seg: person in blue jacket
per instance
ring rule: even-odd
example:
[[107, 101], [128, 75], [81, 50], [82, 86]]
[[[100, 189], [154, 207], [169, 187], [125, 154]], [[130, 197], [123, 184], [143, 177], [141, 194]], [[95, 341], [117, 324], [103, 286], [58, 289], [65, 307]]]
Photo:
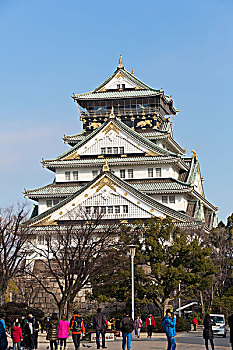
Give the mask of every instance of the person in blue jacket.
[[176, 333], [175, 329], [176, 321], [176, 316], [172, 317], [172, 312], [169, 308], [166, 312], [166, 316], [163, 319], [162, 324], [164, 328], [167, 337], [168, 343], [168, 345], [167, 350], [175, 350], [176, 348], [176, 343], [175, 339]]
[[7, 344], [6, 329], [4, 319], [1, 319], [0, 322], [0, 350], [6, 350], [7, 348]]

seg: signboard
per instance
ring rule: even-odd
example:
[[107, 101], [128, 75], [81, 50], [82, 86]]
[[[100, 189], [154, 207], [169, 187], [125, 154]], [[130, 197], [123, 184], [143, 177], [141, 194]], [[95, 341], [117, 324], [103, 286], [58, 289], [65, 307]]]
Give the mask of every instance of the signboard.
[[[114, 341], [114, 332], [107, 332], [105, 335], [105, 341]], [[96, 342], [96, 334], [95, 332], [91, 332], [91, 342]], [[100, 333], [100, 340], [102, 340], [102, 337]]]

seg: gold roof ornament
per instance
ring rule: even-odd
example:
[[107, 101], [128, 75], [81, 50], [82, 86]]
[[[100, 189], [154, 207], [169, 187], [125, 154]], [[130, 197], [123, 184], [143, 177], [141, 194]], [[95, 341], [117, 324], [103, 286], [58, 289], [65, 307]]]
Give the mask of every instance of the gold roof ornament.
[[123, 64], [122, 55], [120, 55], [119, 64], [118, 63], [118, 68], [123, 68]]
[[131, 73], [134, 77], [134, 71], [133, 68]]
[[108, 161], [106, 158], [104, 165], [103, 166], [103, 170], [102, 168], [103, 172], [107, 172], [110, 171], [108, 163]]
[[114, 107], [112, 106], [111, 112], [109, 118], [114, 118], [115, 114], [114, 116]]
[[193, 147], [193, 150], [190, 152], [193, 153], [192, 157], [195, 158], [197, 158], [197, 154], [194, 149]]

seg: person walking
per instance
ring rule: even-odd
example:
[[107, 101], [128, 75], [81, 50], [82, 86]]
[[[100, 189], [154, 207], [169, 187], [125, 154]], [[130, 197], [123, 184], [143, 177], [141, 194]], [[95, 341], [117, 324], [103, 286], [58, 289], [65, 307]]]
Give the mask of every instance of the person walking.
[[130, 350], [131, 348], [131, 340], [132, 332], [134, 329], [134, 325], [133, 321], [129, 316], [129, 312], [126, 312], [120, 323], [120, 331], [121, 329], [123, 339], [122, 340], [122, 349], [125, 350], [126, 348], [126, 343], [127, 345], [127, 349]]
[[79, 350], [80, 348], [80, 344], [81, 334], [85, 335], [85, 326], [83, 321], [81, 317], [79, 316], [78, 311], [75, 311], [70, 321], [69, 328], [72, 332], [72, 337], [75, 348], [75, 350]]
[[102, 348], [106, 348], [105, 343], [105, 338], [107, 322], [106, 317], [102, 312], [101, 314], [101, 310], [99, 307], [97, 310], [97, 314], [94, 315], [93, 320], [93, 327], [96, 332], [96, 339], [97, 349], [100, 349], [100, 333], [102, 336]]
[[66, 342], [69, 337], [69, 321], [67, 319], [65, 314], [63, 314], [60, 321], [59, 320], [58, 331], [58, 337], [60, 348], [60, 350], [62, 350], [63, 345], [64, 343], [64, 350], [67, 350], [66, 343]]
[[13, 350], [20, 350], [20, 346], [21, 342], [23, 339], [22, 330], [20, 326], [19, 328], [19, 322], [15, 322], [15, 324], [12, 328], [11, 334], [13, 343]]
[[28, 341], [28, 345], [29, 349], [33, 350], [33, 349], [37, 350], [38, 348], [38, 337], [39, 327], [39, 323], [34, 316], [33, 316], [31, 312], [28, 316], [27, 321], [27, 322], [25, 325], [25, 331], [27, 334]]
[[151, 338], [152, 337], [152, 333], [153, 329], [155, 326], [155, 320], [151, 313], [147, 316], [146, 321], [146, 323], [145, 324], [147, 328], [148, 334], [147, 338]]
[[140, 332], [142, 325], [142, 321], [140, 316], [137, 316], [136, 320], [135, 318], [134, 326], [136, 333], [136, 335], [139, 339], [140, 337]]
[[7, 348], [8, 343], [7, 340], [6, 330], [5, 323], [3, 319], [1, 319], [0, 322], [0, 350], [6, 350]]
[[232, 348], [232, 350], [233, 350], [233, 313], [230, 317], [229, 315], [228, 322], [230, 329], [230, 341]]
[[194, 331], [196, 331], [197, 323], [197, 319], [194, 317], [192, 321], [194, 329]]
[[165, 332], [167, 337], [168, 345], [167, 350], [175, 350], [176, 348], [176, 343], [175, 339], [176, 333], [175, 328], [176, 322], [176, 318], [175, 314], [173, 317], [173, 314], [171, 310], [169, 309], [167, 310], [166, 311], [166, 316], [163, 318], [162, 323]]
[[27, 335], [25, 329], [25, 328], [27, 321], [24, 315], [22, 315], [20, 322], [20, 326], [22, 330], [22, 334], [23, 340], [22, 339], [20, 346], [21, 344], [21, 348], [28, 348], [28, 344]]
[[55, 350], [57, 350], [58, 346], [58, 342], [57, 344], [58, 338], [58, 327], [59, 323], [58, 318], [56, 313], [53, 313], [48, 325], [47, 335], [46, 339], [50, 341], [50, 350], [53, 350], [53, 346]]
[[203, 337], [205, 340], [205, 346], [207, 350], [209, 349], [208, 344], [208, 342], [209, 340], [212, 348], [212, 350], [214, 350], [214, 343], [213, 341], [214, 337], [212, 327], [214, 324], [214, 323], [211, 318], [209, 314], [207, 314], [205, 315], [204, 324]]

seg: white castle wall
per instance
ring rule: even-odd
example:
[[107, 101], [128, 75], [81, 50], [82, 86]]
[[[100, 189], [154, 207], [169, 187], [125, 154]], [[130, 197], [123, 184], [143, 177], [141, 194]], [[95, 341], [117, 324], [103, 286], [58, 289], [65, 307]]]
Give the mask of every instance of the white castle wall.
[[[160, 203], [161, 203], [173, 209], [178, 211], [182, 211], [186, 212], [187, 206], [188, 205], [187, 196], [184, 192], [184, 194], [179, 194], [167, 193], [169, 194], [157, 195], [149, 195], [153, 198]], [[167, 196], [169, 197], [169, 195], [175, 196], [175, 203], [169, 203], [169, 198], [168, 199], [168, 203], [162, 203], [162, 196]]]
[[[161, 164], [151, 165], [132, 165], [124, 166], [126, 165], [120, 166], [111, 166], [111, 169], [117, 177], [120, 177], [120, 170], [125, 168], [126, 180], [128, 177], [128, 169], [133, 169], [133, 179], [143, 179], [148, 178], [148, 168], [153, 168], [154, 172], [154, 176], [156, 179], [156, 168], [161, 168], [161, 178], [171, 178], [178, 179], [179, 174], [178, 170], [175, 166], [167, 164]], [[92, 170], [96, 170], [100, 173], [102, 166], [97, 167], [93, 167], [73, 168], [60, 168], [56, 169], [56, 182], [67, 182], [65, 176], [65, 172], [70, 172], [70, 182], [74, 181], [73, 171], [78, 171], [78, 181], [91, 181], [93, 178]]]

